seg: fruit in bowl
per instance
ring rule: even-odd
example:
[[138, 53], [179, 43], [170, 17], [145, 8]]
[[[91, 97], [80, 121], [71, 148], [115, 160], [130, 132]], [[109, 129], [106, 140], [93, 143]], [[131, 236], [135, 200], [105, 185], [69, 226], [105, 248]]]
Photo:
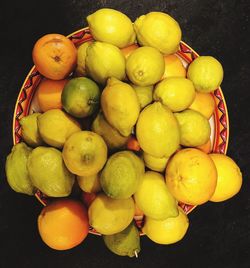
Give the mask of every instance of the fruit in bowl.
[[[151, 12], [138, 18], [133, 25], [126, 15], [111, 9], [101, 9], [88, 17], [89, 26], [72, 34], [68, 38], [60, 35], [48, 35], [38, 40], [33, 49], [33, 59], [35, 64], [21, 89], [15, 110], [13, 135], [15, 144], [6, 162], [6, 172], [8, 181], [13, 190], [36, 196], [45, 207], [38, 219], [39, 232], [44, 242], [53, 249], [63, 250], [71, 248], [81, 243], [86, 236], [86, 225], [90, 233], [103, 235], [104, 242], [111, 251], [118, 255], [137, 256], [140, 250], [140, 235], [146, 234], [152, 241], [162, 244], [172, 244], [183, 238], [187, 231], [189, 223], [187, 214], [199, 205], [209, 201], [223, 201], [235, 195], [241, 189], [242, 175], [236, 163], [225, 154], [227, 150], [228, 138], [228, 118], [226, 106], [220, 86], [223, 76], [221, 64], [213, 57], [203, 58], [182, 41], [180, 27], [176, 20], [161, 12]], [[227, 176], [223, 171], [228, 168], [236, 171]], [[64, 221], [65, 229], [60, 226], [60, 218]], [[75, 233], [70, 234], [72, 227]], [[206, 79], [212, 76], [212, 81]]]

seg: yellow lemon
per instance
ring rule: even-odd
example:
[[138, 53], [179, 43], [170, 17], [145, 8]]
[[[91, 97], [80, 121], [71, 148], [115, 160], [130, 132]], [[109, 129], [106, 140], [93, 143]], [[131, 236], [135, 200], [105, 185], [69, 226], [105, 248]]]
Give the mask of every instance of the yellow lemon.
[[140, 146], [143, 151], [155, 157], [161, 158], [162, 157], [168, 157], [176, 151], [179, 146], [180, 140], [180, 132], [178, 123], [176, 119], [171, 110], [159, 102], [154, 102], [143, 109], [139, 116], [136, 126], [136, 136]]
[[167, 14], [162, 12], [152, 12], [141, 16], [135, 21], [134, 26], [135, 31], [137, 36], [137, 39], [140, 45], [154, 47], [160, 50], [164, 54], [171, 54], [177, 51], [181, 40], [181, 30], [179, 25], [177, 21]]
[[93, 42], [91, 41], [87, 41], [80, 45], [77, 49], [77, 63], [76, 72], [77, 76], [86, 76], [87, 73], [86, 72], [85, 65], [86, 53], [88, 46]]
[[153, 97], [155, 101], [160, 101], [165, 105], [169, 107], [173, 112], [176, 112], [184, 110], [190, 106], [190, 105], [193, 101], [195, 97], [195, 89], [193, 83], [188, 79], [180, 77], [170, 77], [172, 78], [167, 78], [158, 83], [155, 88]]
[[145, 152], [143, 152], [143, 157], [146, 167], [147, 167], [152, 170], [160, 172], [163, 172], [165, 170], [167, 163], [169, 159], [169, 157], [160, 157], [162, 158], [155, 157]]
[[210, 201], [217, 202], [224, 201], [232, 197], [237, 194], [240, 190], [242, 185], [242, 174], [239, 167], [238, 166], [230, 157], [226, 156], [226, 155], [213, 153], [209, 155], [212, 159], [216, 167], [218, 175], [217, 184], [216, 188], [214, 193], [210, 199]]
[[180, 144], [184, 146], [193, 147], [199, 146], [204, 144], [209, 141], [211, 130], [210, 125], [208, 119], [206, 118], [200, 113], [190, 109], [187, 109], [183, 111], [178, 113], [174, 113], [178, 121], [180, 129]]
[[212, 196], [215, 190], [217, 181], [217, 173], [215, 165], [210, 157], [205, 153], [197, 149], [191, 148], [183, 149], [178, 152], [172, 157], [167, 166], [166, 171], [166, 183], [170, 191], [177, 200], [187, 204], [194, 205], [199, 205], [204, 203], [208, 201]]
[[125, 199], [113, 199], [109, 197], [102, 193], [99, 193], [93, 201], [90, 206], [88, 211], [89, 219], [90, 224], [95, 230], [104, 235], [111, 235], [120, 232], [126, 228], [132, 221], [134, 216], [135, 210], [135, 205], [132, 197]]
[[75, 133], [69, 137], [66, 141], [64, 145], [62, 154], [66, 167], [73, 173], [79, 176], [89, 176], [97, 174], [103, 167], [107, 159], [107, 147], [102, 137], [94, 132], [88, 131], [81, 131], [76, 133]]
[[211, 117], [215, 109], [215, 102], [213, 96], [209, 93], [196, 92], [196, 95], [194, 100], [190, 106], [188, 108], [199, 112], [203, 115], [208, 119]]
[[145, 217], [145, 222], [142, 230], [150, 239], [156, 243], [161, 244], [171, 244], [175, 243], [179, 241], [183, 238], [186, 233], [189, 226], [189, 222], [188, 218], [184, 212], [180, 207], [178, 207], [179, 213], [180, 214], [176, 217], [170, 217], [164, 220], [155, 220], [151, 218], [147, 217]]
[[87, 17], [87, 22], [88, 22], [91, 33], [95, 40], [106, 42], [114, 45], [120, 48], [123, 48], [132, 44], [135, 42], [135, 34], [132, 23], [129, 17], [122, 13], [116, 10], [108, 8], [102, 8]]
[[165, 68], [165, 64], [163, 56], [156, 48], [145, 46], [146, 47], [141, 47], [131, 52], [129, 56], [126, 61], [126, 72], [129, 79], [133, 84], [140, 86], [149, 86], [154, 84], [160, 80], [164, 72]]
[[131, 85], [134, 89], [138, 98], [140, 104], [140, 108], [142, 109], [150, 103], [152, 102], [153, 98], [153, 86], [138, 86], [131, 84]]
[[177, 203], [175, 199], [170, 192], [164, 180], [164, 177], [159, 173], [152, 171], [147, 171], [142, 177], [142, 181], [134, 195], [135, 201], [140, 210], [142, 210], [145, 215], [154, 219], [159, 220], [163, 220], [169, 217], [176, 217], [178, 214]]
[[189, 65], [187, 73], [187, 77], [193, 82], [195, 87], [197, 91], [205, 93], [208, 93], [213, 91], [219, 87], [223, 79], [223, 68], [221, 64], [218, 60], [211, 56], [201, 56], [197, 58]]
[[89, 176], [77, 176], [77, 181], [79, 186], [84, 192], [91, 193], [96, 193], [100, 191], [101, 191], [100, 178], [100, 174], [99, 173]]
[[186, 77], [186, 70], [181, 60], [177, 55], [172, 54], [170, 55], [166, 55], [164, 56], [165, 64], [165, 70], [162, 79], [166, 78], [175, 77]]
[[136, 122], [140, 111], [140, 107], [138, 99], [136, 94], [132, 87], [128, 84], [120, 81], [114, 78], [110, 78], [105, 88], [102, 93], [101, 98], [101, 106], [106, 119], [110, 124], [119, 131], [121, 135], [126, 136], [130, 136], [132, 129]]
[[97, 41], [90, 44], [87, 49], [87, 53], [85, 62], [87, 74], [97, 82], [104, 85], [109, 77], [114, 77], [121, 80], [125, 79], [125, 58], [120, 49], [113, 45], [103, 42], [99, 42]]

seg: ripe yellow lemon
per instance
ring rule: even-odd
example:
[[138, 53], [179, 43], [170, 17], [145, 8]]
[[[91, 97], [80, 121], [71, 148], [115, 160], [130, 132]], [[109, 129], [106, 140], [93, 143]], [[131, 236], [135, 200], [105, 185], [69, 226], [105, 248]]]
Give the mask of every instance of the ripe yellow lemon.
[[135, 42], [135, 34], [132, 23], [129, 17], [122, 13], [116, 10], [108, 8], [102, 8], [87, 17], [87, 19], [91, 33], [95, 40], [106, 42], [114, 45], [120, 48], [123, 48], [132, 44]]
[[189, 226], [189, 221], [186, 215], [183, 210], [179, 207], [178, 206], [179, 211], [179, 215], [176, 217], [170, 217], [164, 220], [155, 220], [146, 216], [145, 221], [142, 231], [153, 241], [160, 244], [170, 244], [175, 243], [179, 241], [183, 238], [186, 233]]
[[242, 185], [242, 174], [239, 167], [238, 166], [230, 157], [226, 156], [226, 155], [213, 153], [209, 155], [212, 159], [216, 167], [218, 175], [217, 184], [215, 191], [213, 195], [210, 199], [210, 201], [217, 202], [224, 201], [232, 197], [237, 194], [240, 190]]
[[167, 162], [168, 162], [169, 158], [170, 157], [164, 157], [158, 158], [160, 157], [155, 157], [145, 152], [143, 152], [143, 157], [146, 167], [154, 171], [163, 172], [165, 170]]
[[146, 47], [141, 47], [131, 52], [129, 56], [126, 61], [126, 72], [129, 79], [133, 84], [140, 86], [149, 86], [154, 84], [158, 82], [161, 78], [164, 72], [165, 68], [165, 64], [163, 56], [156, 48], [145, 46]]
[[203, 152], [197, 149], [191, 148], [181, 150], [172, 157], [167, 166], [166, 171], [166, 182], [169, 189], [172, 194], [177, 200], [187, 204], [193, 205], [197, 205], [202, 204], [206, 202], [211, 198], [214, 193], [216, 187], [217, 179], [217, 171], [215, 165], [210, 156]]
[[193, 82], [195, 87], [197, 91], [201, 92], [208, 93], [213, 91], [219, 87], [223, 79], [223, 68], [221, 64], [218, 60], [211, 56], [201, 56], [197, 58], [189, 65], [187, 73], [187, 77]]
[[154, 47], [160, 50], [164, 54], [171, 54], [177, 51], [178, 49], [181, 38], [181, 30], [179, 25], [177, 21], [167, 14], [162, 12], [152, 12], [141, 16], [135, 21], [134, 26], [138, 42], [143, 46], [149, 46]]
[[211, 117], [215, 109], [215, 102], [213, 97], [210, 93], [206, 93], [198, 92], [196, 90], [196, 94], [194, 100], [190, 106], [188, 108], [199, 112], [203, 115], [208, 119]]

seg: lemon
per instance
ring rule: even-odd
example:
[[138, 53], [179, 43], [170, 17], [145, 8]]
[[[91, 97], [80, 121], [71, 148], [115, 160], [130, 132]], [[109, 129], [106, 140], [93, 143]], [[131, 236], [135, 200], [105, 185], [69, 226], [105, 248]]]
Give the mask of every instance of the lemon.
[[101, 136], [93, 132], [89, 131], [81, 131], [71, 135], [67, 140], [64, 145], [62, 154], [65, 164], [70, 171], [75, 174], [79, 176], [91, 176], [97, 174], [103, 167], [107, 159], [107, 147], [104, 141]]
[[223, 79], [223, 68], [221, 64], [218, 60], [211, 56], [201, 56], [197, 58], [189, 65], [187, 73], [187, 77], [193, 82], [195, 87], [197, 91], [205, 93], [208, 93], [213, 91], [218, 88], [221, 84]]
[[80, 131], [81, 129], [79, 123], [74, 119], [70, 116], [61, 110], [59, 109], [52, 109], [47, 111], [41, 115], [37, 118], [39, 132], [43, 140], [48, 144], [54, 147], [58, 148], [62, 148], [67, 138], [74, 133]]
[[120, 49], [113, 45], [104, 42], [100, 42], [96, 41], [89, 45], [87, 49], [86, 62], [85, 60], [86, 65], [86, 69], [89, 76], [95, 80], [95, 81], [104, 85], [109, 77], [114, 77], [122, 81], [125, 77], [125, 58], [123, 54]]
[[106, 42], [114, 45], [120, 48], [123, 48], [132, 44], [135, 42], [135, 34], [131, 20], [124, 14], [116, 10], [108, 8], [102, 8], [87, 17], [87, 22], [88, 22], [91, 33], [95, 40]]
[[79, 186], [84, 192], [91, 193], [96, 193], [100, 191], [101, 190], [100, 179], [100, 174], [98, 173], [93, 175], [87, 176], [77, 176], [77, 181]]
[[59, 150], [51, 147], [47, 147], [39, 146], [34, 149], [28, 157], [27, 166], [28, 171], [32, 184], [38, 189], [48, 196], [53, 197], [63, 197], [68, 196], [71, 192], [73, 185], [75, 181], [75, 176], [71, 173], [67, 169], [63, 161], [62, 154]]
[[137, 37], [138, 42], [143, 46], [149, 46], [154, 47], [160, 50], [164, 54], [171, 54], [177, 51], [181, 40], [181, 30], [179, 25], [177, 21], [173, 19], [170, 15], [162, 12], [149, 12], [148, 14], [140, 16], [134, 23], [134, 27]]
[[32, 183], [27, 169], [27, 162], [28, 158], [32, 151], [33, 150], [29, 147], [23, 142], [22, 142], [13, 146], [10, 153], [7, 157], [5, 167], [6, 175], [9, 186], [15, 191], [21, 193], [32, 195], [35, 193], [35, 188]]
[[120, 134], [127, 137], [131, 134], [132, 129], [136, 122], [139, 115], [140, 109], [140, 105], [136, 94], [132, 87], [128, 84], [120, 81], [114, 78], [110, 78], [105, 88], [102, 93], [101, 98], [101, 106], [106, 119], [110, 124], [120, 132]]
[[177, 202], [168, 189], [164, 180], [164, 177], [159, 173], [152, 171], [148, 171], [142, 176], [142, 181], [134, 195], [135, 201], [138, 207], [143, 211], [145, 215], [151, 218], [158, 220], [163, 220], [169, 217], [175, 217], [178, 215]]
[[191, 148], [186, 148], [188, 149], [183, 149], [176, 153], [169, 161], [167, 165], [166, 172], [166, 183], [169, 190], [176, 199], [186, 204], [195, 205], [199, 205], [204, 203], [208, 201], [212, 196], [215, 190], [217, 181], [217, 173], [216, 168], [210, 156], [203, 152], [197, 149]]
[[38, 127], [37, 118], [42, 114], [40, 113], [34, 113], [30, 115], [24, 117], [19, 121], [21, 126], [22, 136], [23, 140], [29, 145], [33, 147], [35, 147], [43, 144], [43, 141], [39, 132]]
[[129, 79], [133, 84], [140, 86], [149, 86], [154, 84], [160, 80], [164, 72], [165, 68], [165, 64], [163, 56], [156, 48], [145, 46], [146, 47], [141, 47], [131, 52], [129, 56], [126, 61], [126, 72]]
[[193, 101], [195, 97], [195, 89], [193, 84], [189, 79], [178, 77], [170, 77], [172, 78], [167, 78], [163, 80], [159, 83], [156, 86], [153, 97], [155, 101], [160, 100], [163, 104], [167, 106], [174, 112], [180, 111], [184, 110], [190, 106]]
[[178, 123], [175, 117], [169, 108], [168, 108], [159, 102], [154, 102], [143, 109], [139, 116], [136, 126], [136, 136], [140, 146], [143, 151], [155, 157], [161, 158], [164, 157], [168, 157], [176, 151], [179, 146], [180, 140], [180, 132]]
[[173, 54], [169, 55], [165, 55], [164, 57], [165, 63], [165, 70], [162, 79], [166, 78], [175, 77], [186, 77], [186, 70], [181, 60], [177, 55]]
[[226, 156], [226, 155], [213, 153], [209, 155], [212, 159], [216, 167], [218, 175], [217, 184], [214, 193], [210, 199], [210, 201], [217, 202], [224, 201], [232, 197], [237, 194], [240, 190], [242, 185], [242, 174], [239, 167], [238, 166], [230, 157]]
[[88, 210], [89, 222], [92, 227], [101, 234], [107, 235], [111, 235], [122, 231], [132, 222], [135, 211], [135, 205], [132, 197], [125, 199], [113, 199], [109, 197], [102, 193], [97, 195], [97, 196], [91, 204]]
[[169, 157], [163, 157], [161, 158], [155, 157], [151, 155], [146, 153], [147, 152], [143, 152], [143, 158], [146, 166], [150, 169], [154, 171], [163, 172], [165, 170], [167, 163], [169, 159]]
[[211, 117], [215, 109], [215, 102], [213, 97], [210, 93], [206, 93], [198, 92], [196, 90], [196, 95], [194, 100], [190, 106], [188, 108], [199, 112], [203, 115], [208, 119]]
[[134, 89], [138, 98], [140, 104], [140, 108], [142, 109], [150, 103], [152, 102], [153, 98], [153, 86], [138, 86], [131, 84], [131, 85]]
[[186, 215], [183, 210], [179, 207], [178, 206], [179, 214], [177, 217], [170, 217], [164, 220], [155, 220], [151, 218], [147, 217], [145, 218], [145, 222], [142, 230], [150, 239], [156, 243], [161, 244], [171, 244], [175, 243], [179, 241], [183, 238], [186, 233], [189, 226], [189, 221]]
[[100, 111], [94, 120], [91, 127], [92, 131], [93, 131], [101, 136], [104, 140], [109, 149], [112, 150], [120, 149], [124, 148], [130, 136], [126, 137], [122, 136], [117, 130], [108, 123], [104, 116], [102, 112], [101, 113]]
[[87, 41], [80, 45], [77, 49], [77, 58], [76, 75], [79, 76], [86, 76], [87, 73], [86, 72], [85, 65], [86, 53], [88, 46], [93, 42], [91, 41]]
[[210, 125], [208, 119], [206, 118], [200, 113], [196, 111], [189, 109], [187, 109], [183, 111], [178, 113], [174, 113], [178, 121], [180, 128], [180, 144], [185, 146], [194, 147], [199, 146], [204, 144], [209, 140], [211, 131]]
[[112, 155], [108, 160], [101, 174], [100, 181], [103, 191], [109, 196], [116, 199], [125, 199], [131, 197], [136, 191], [141, 181], [141, 178], [144, 173], [144, 164], [142, 160], [136, 155], [130, 151], [121, 151]]

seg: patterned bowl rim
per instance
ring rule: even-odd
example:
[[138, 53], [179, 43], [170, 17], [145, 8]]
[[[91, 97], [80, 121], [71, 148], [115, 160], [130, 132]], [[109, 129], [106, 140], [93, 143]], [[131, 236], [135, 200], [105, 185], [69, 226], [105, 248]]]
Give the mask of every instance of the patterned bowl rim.
[[[27, 115], [34, 92], [33, 88], [36, 88], [34, 83], [40, 82], [41, 76], [34, 65], [30, 70], [23, 83], [18, 95], [14, 110], [12, 127], [13, 137], [13, 145], [21, 141], [19, 118], [21, 116]], [[213, 152], [226, 154], [228, 148], [229, 138], [229, 120], [228, 111], [226, 103], [221, 87], [218, 87], [212, 94], [216, 104], [216, 108], [214, 114], [214, 128], [215, 126], [214, 135], [215, 139], [212, 151]], [[180, 43], [179, 50], [175, 53], [183, 59], [189, 64], [196, 58], [200, 56], [195, 50], [185, 43], [186, 42], [181, 41]], [[73, 41], [75, 45], [80, 45], [80, 44], [93, 39], [89, 31], [89, 27], [85, 27], [78, 30], [66, 36]], [[44, 197], [42, 193], [38, 191], [35, 195], [36, 197], [42, 205], [46, 206], [46, 197]], [[187, 215], [197, 207], [184, 204], [180, 204]], [[96, 235], [101, 235], [91, 228], [90, 228], [89, 232]], [[143, 224], [143, 220], [136, 220], [137, 225], [141, 226]], [[28, 98], [26, 90], [32, 88]], [[27, 105], [26, 103], [23, 107], [22, 102], [27, 99], [28, 100]], [[32, 80], [39, 77], [38, 81], [34, 81]]]

